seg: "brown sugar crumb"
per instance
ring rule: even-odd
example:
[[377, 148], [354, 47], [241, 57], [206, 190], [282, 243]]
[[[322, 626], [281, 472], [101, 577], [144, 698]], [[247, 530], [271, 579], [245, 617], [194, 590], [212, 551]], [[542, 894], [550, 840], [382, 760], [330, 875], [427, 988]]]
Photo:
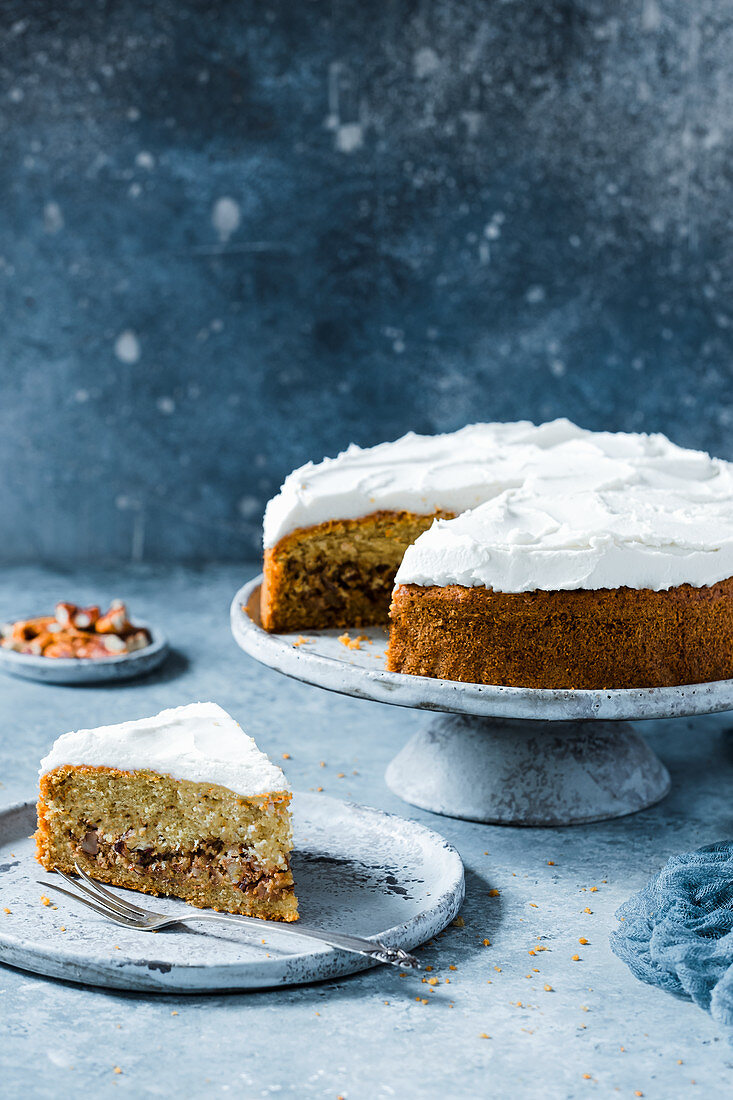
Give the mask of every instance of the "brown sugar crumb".
[[49, 906], [52, 904], [50, 900], [47, 896], [43, 895], [41, 895], [40, 899], [42, 904], [45, 906]]

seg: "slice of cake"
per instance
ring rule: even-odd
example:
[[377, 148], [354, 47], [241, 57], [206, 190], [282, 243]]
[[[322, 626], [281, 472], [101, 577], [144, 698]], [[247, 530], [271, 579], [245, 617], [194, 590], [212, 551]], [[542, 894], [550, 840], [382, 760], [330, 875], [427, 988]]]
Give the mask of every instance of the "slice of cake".
[[292, 848], [290, 789], [281, 769], [272, 763], [222, 708], [212, 703], [197, 703], [166, 710], [151, 718], [63, 734], [41, 763], [36, 856], [45, 869], [74, 872], [76, 862], [92, 877], [103, 882], [152, 894], [177, 896], [196, 906], [291, 922], [298, 916], [289, 859]]

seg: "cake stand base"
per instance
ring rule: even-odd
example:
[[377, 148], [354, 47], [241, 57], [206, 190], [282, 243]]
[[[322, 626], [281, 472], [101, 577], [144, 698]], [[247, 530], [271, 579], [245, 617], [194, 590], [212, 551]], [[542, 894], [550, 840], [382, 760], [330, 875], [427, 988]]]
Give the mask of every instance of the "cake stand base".
[[386, 769], [386, 782], [393, 792], [408, 803], [439, 814], [487, 823], [528, 826], [558, 826], [605, 820], [639, 811], [661, 800], [670, 790], [670, 777], [663, 764], [629, 723], [616, 721], [535, 721], [440, 714], [414, 735]]

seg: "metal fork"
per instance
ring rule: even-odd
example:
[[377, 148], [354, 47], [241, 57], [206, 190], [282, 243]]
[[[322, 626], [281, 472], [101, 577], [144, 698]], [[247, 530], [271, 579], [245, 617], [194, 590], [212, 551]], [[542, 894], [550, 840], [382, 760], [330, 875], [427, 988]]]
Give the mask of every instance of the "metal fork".
[[76, 871], [82, 881], [78, 881], [63, 872], [58, 872], [65, 881], [76, 889], [71, 891], [52, 883], [39, 881], [41, 885], [66, 895], [122, 926], [151, 933], [175, 925], [184, 925], [194, 921], [203, 921], [233, 924], [243, 928], [261, 929], [269, 928], [281, 933], [290, 934], [318, 940], [328, 944], [369, 958], [374, 961], [411, 969], [420, 969], [419, 961], [401, 948], [388, 946], [378, 940], [370, 940], [345, 934], [328, 932], [300, 925], [233, 914], [195, 909], [181, 916], [171, 917], [130, 903], [101, 886], [75, 863]]

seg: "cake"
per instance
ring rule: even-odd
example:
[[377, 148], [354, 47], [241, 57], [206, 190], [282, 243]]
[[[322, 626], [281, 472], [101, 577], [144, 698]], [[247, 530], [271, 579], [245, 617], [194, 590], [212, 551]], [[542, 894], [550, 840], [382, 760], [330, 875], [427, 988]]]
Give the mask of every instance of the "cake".
[[[346, 618], [373, 580], [370, 561], [361, 569], [362, 547], [347, 533], [356, 529], [366, 544], [376, 515], [410, 513], [421, 518], [424, 530], [405, 547], [395, 538], [394, 557], [399, 557], [391, 600], [387, 669], [403, 673], [509, 686], [576, 689], [667, 686], [733, 677], [733, 465], [672, 444], [664, 435], [588, 432], [563, 420], [544, 425], [474, 425], [448, 436], [409, 437], [365, 451], [352, 447], [339, 458], [294, 471], [266, 512], [262, 623], [270, 629], [308, 629], [384, 621], [384, 591], [392, 585], [387, 573], [369, 617], [357, 622]], [[300, 558], [309, 555], [308, 569], [299, 574], [290, 549], [297, 541]], [[335, 591], [331, 608], [322, 608], [324, 573]], [[323, 542], [322, 532], [340, 530], [335, 549]], [[282, 626], [291, 621], [281, 609], [292, 608], [298, 625]]]
[[270, 919], [293, 921], [298, 916], [289, 861], [292, 844], [289, 787], [281, 769], [270, 762], [225, 710], [214, 703], [197, 703], [166, 710], [153, 717], [61, 735], [41, 763], [36, 857], [46, 870], [75, 871], [75, 863], [98, 881], [155, 895], [174, 895], [193, 905]]

